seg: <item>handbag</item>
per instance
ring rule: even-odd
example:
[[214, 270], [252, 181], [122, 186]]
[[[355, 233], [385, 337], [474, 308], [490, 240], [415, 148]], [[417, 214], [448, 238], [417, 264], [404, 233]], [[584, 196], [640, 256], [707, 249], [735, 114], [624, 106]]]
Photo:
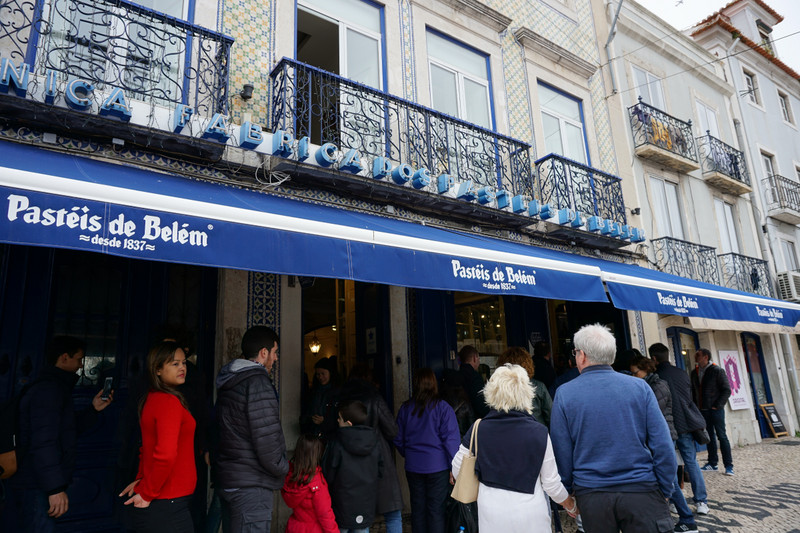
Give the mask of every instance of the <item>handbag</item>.
[[701, 428], [696, 430], [692, 431], [692, 436], [695, 441], [700, 445], [704, 445], [710, 443], [710, 437], [706, 428]]
[[478, 427], [481, 419], [478, 419], [473, 426], [470, 441], [469, 454], [463, 458], [460, 470], [452, 491], [451, 497], [457, 501], [465, 504], [477, 501], [479, 481], [475, 472], [475, 465], [478, 451], [477, 440]]
[[445, 504], [445, 533], [478, 533], [477, 502], [467, 503], [462, 503], [457, 501], [450, 497], [448, 497]]

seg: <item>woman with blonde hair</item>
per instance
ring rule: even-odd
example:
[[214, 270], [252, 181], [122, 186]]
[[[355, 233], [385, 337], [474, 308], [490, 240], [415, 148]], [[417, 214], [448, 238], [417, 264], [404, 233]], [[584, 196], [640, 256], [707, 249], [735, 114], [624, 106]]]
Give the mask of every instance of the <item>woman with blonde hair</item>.
[[534, 378], [535, 366], [530, 354], [523, 347], [510, 347], [497, 359], [497, 366], [499, 367], [505, 364], [519, 365], [527, 372], [531, 384], [534, 390], [534, 396], [532, 406], [532, 414], [537, 421], [549, 427], [552, 408], [552, 399], [544, 383]]
[[[577, 504], [561, 482], [547, 428], [532, 417], [533, 390], [527, 372], [519, 365], [506, 364], [497, 368], [484, 389], [484, 396], [491, 410], [482, 420], [477, 429], [477, 457], [475, 469], [480, 483], [477, 502], [480, 531], [512, 533], [549, 533], [551, 529], [550, 507], [547, 497], [562, 505], [572, 517], [577, 515]], [[457, 477], [464, 457], [469, 453], [469, 441], [475, 424], [464, 437], [458, 452], [452, 462], [452, 474]]]

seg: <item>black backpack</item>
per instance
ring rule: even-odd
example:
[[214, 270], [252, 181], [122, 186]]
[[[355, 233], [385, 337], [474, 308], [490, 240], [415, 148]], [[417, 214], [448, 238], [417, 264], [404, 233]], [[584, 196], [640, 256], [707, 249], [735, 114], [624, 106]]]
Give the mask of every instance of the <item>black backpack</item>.
[[31, 382], [23, 387], [21, 391], [10, 399], [0, 404], [0, 479], [7, 479], [17, 472], [18, 456], [20, 452], [17, 444], [19, 429], [19, 407], [22, 398], [27, 391], [35, 382]]

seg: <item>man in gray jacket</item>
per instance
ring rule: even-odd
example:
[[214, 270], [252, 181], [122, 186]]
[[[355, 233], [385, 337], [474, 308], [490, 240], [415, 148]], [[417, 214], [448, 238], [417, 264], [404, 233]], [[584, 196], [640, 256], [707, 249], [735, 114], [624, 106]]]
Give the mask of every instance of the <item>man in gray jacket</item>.
[[264, 326], [254, 326], [245, 333], [242, 340], [242, 356], [222, 368], [216, 380], [218, 390], [217, 413], [220, 439], [217, 464], [218, 480], [223, 507], [230, 518], [229, 527], [225, 528], [225, 533], [251, 532], [256, 533], [269, 533], [272, 513], [273, 491], [281, 487], [289, 467], [286, 455], [284, 436], [280, 425], [277, 393], [268, 373], [277, 359], [279, 336], [271, 329]]

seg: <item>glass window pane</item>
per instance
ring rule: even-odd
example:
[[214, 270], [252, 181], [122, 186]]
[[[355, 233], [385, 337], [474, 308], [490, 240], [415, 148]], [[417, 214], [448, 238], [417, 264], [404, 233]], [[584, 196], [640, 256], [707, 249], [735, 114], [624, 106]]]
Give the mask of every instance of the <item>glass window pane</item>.
[[574, 121], [581, 122], [580, 107], [578, 101], [561, 94], [543, 85], [539, 85], [539, 93], [540, 105], [542, 109], [546, 109], [556, 114]]
[[544, 130], [545, 149], [548, 154], [553, 153], [563, 155], [564, 152], [561, 137], [560, 124], [558, 119], [546, 113], [542, 113], [542, 117]]
[[725, 203], [719, 199], [715, 199], [715, 212], [720, 235], [720, 246], [722, 253], [726, 254], [732, 252], [732, 245], [730, 237], [730, 232], [728, 226], [727, 227], [728, 222], [726, 218], [725, 207]]
[[680, 211], [677, 185], [668, 182], [664, 182], [665, 193], [667, 204], [667, 215], [670, 221], [672, 231], [671, 236], [680, 239], [684, 239], [684, 235], [682, 225]]
[[786, 270], [798, 270], [798, 262], [796, 252], [795, 244], [791, 241], [781, 240], [782, 248], [783, 250], [784, 262]]
[[661, 236], [669, 236], [671, 231], [671, 227], [667, 213], [667, 206], [666, 197], [664, 189], [664, 184], [663, 180], [652, 178], [650, 180], [652, 188], [654, 214], [658, 227]]
[[569, 124], [565, 124], [566, 150], [565, 156], [581, 163], [586, 164], [585, 147], [582, 129], [576, 126]]
[[650, 86], [651, 104], [655, 107], [664, 111], [665, 107], [665, 103], [660, 80], [659, 80], [653, 75], [649, 74], [650, 82]]
[[650, 96], [650, 90], [647, 79], [646, 73], [640, 69], [634, 67], [633, 69], [635, 88], [635, 99], [641, 96], [644, 102], [652, 105], [652, 99]]
[[466, 113], [466, 120], [483, 127], [487, 128], [491, 128], [488, 101], [488, 87], [471, 80], [464, 78], [464, 86]]
[[476, 53], [464, 46], [433, 33], [427, 32], [427, 38], [428, 54], [429, 56], [482, 80], [488, 80], [487, 66], [486, 57]]
[[441, 112], [456, 117], [458, 116], [458, 103], [455, 73], [444, 69], [434, 64], [431, 64], [431, 81], [432, 103], [434, 109]]
[[381, 89], [379, 46], [378, 40], [355, 31], [351, 29], [347, 29], [347, 64], [345, 76], [353, 80], [375, 88]]
[[136, 3], [144, 7], [182, 19], [186, 18], [184, 10], [183, 0], [136, 0]]
[[361, 0], [300, 0], [299, 4], [314, 8], [319, 11], [333, 16], [338, 20], [364, 28], [376, 33], [381, 33], [380, 9]]

